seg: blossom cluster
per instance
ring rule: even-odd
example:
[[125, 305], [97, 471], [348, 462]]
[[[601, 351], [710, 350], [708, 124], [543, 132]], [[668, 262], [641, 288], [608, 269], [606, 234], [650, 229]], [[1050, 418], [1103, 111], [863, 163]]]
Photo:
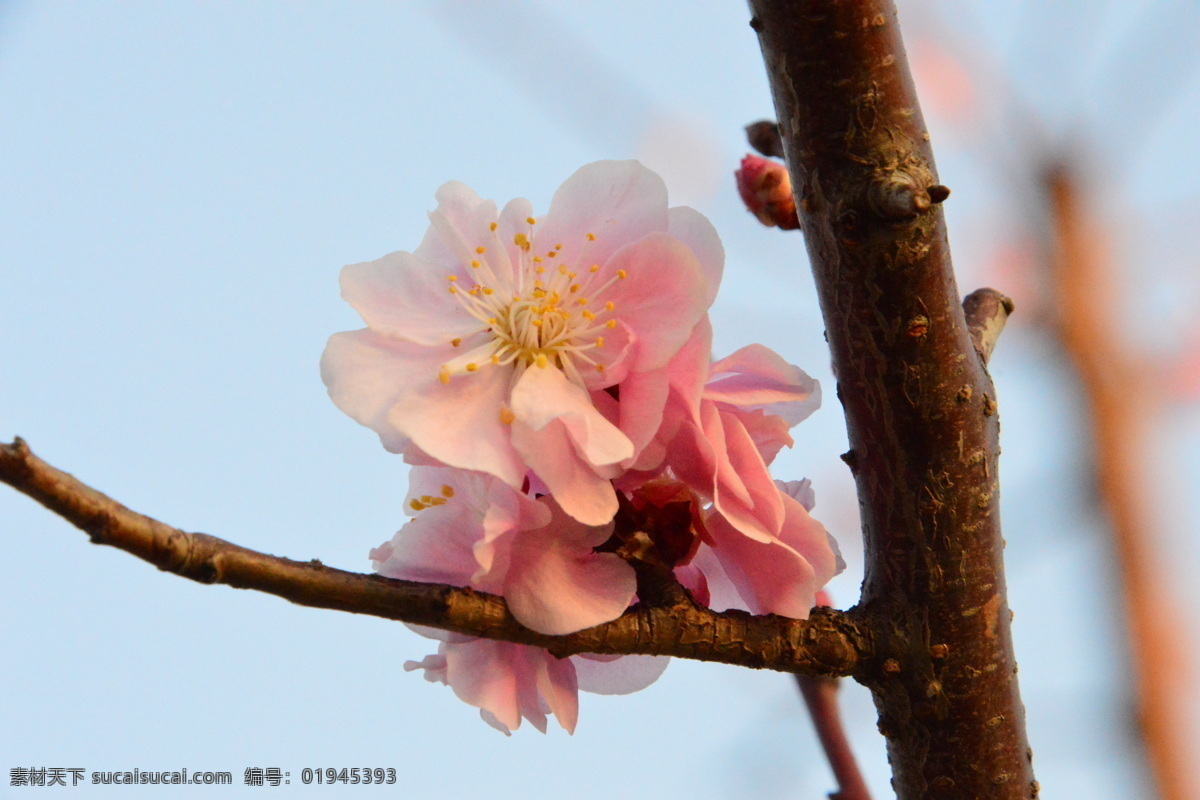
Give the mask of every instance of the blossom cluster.
[[[536, 218], [528, 201], [515, 199], [500, 209], [457, 181], [441, 186], [426, 236], [415, 250], [343, 268], [341, 293], [362, 317], [367, 328], [331, 336], [320, 365], [332, 401], [413, 466], [406, 510], [412, 518], [393, 538], [370, 552], [376, 571], [388, 577], [466, 586], [502, 596], [518, 622], [541, 634], [566, 634], [613, 620], [638, 601], [635, 572], [611, 545], [618, 508], [688, 509], [681, 537], [659, 544], [680, 583], [703, 605], [804, 618], [815, 602], [815, 592], [843, 567], [835, 543], [809, 513], [813, 496], [807, 481], [777, 483], [766, 469], [782, 447], [792, 445], [789, 429], [813, 412], [821, 400], [818, 383], [765, 347], [754, 344], [713, 362], [708, 314], [725, 266], [723, 246], [708, 219], [689, 207], [669, 207], [663, 180], [635, 161], [587, 164], [559, 187], [546, 214]], [[405, 666], [446, 685], [506, 734], [526, 719], [544, 732], [549, 713], [569, 732], [577, 722], [577, 690], [624, 694], [647, 686], [665, 669], [665, 657], [580, 655], [558, 660], [542, 649], [422, 628], [417, 631], [439, 641], [437, 653]]]

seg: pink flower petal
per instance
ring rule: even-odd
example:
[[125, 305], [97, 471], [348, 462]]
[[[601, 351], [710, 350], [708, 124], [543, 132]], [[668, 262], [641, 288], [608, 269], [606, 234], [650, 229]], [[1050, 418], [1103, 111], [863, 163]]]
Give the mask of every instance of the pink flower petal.
[[618, 507], [616, 495], [610, 480], [601, 476], [579, 455], [563, 422], [556, 419], [537, 431], [518, 421], [512, 423], [512, 443], [530, 469], [535, 473], [566, 512], [585, 525], [602, 525], [612, 519]]
[[561, 370], [533, 365], [526, 369], [513, 388], [511, 396], [511, 407], [517, 421], [538, 432], [555, 420], [560, 421], [569, 433], [578, 452], [588, 463], [598, 466], [617, 463], [633, 456], [633, 445], [624, 433], [600, 414], [585, 391], [569, 381]]
[[725, 252], [717, 231], [712, 224], [704, 215], [692, 208], [684, 206], [670, 208], [668, 214], [668, 232], [691, 249], [699, 261], [708, 289], [706, 307], [711, 305], [716, 296], [722, 278], [725, 256]]
[[471, 188], [458, 181], [451, 181], [442, 185], [434, 194], [439, 206], [429, 214], [430, 226], [414, 255], [421, 260], [436, 267], [444, 291], [446, 275], [470, 262], [474, 255], [474, 247], [490, 243], [485, 239], [490, 233], [489, 224], [497, 220], [497, 207], [493, 201], [481, 199]]
[[[667, 230], [667, 189], [661, 178], [636, 161], [599, 161], [582, 167], [563, 183], [554, 195], [548, 212], [538, 226], [538, 241], [564, 245], [563, 256], [583, 265], [593, 263], [603, 265], [616, 250], [653, 232]], [[596, 237], [591, 242], [586, 239], [588, 233]]]
[[810, 415], [820, 406], [821, 396], [819, 383], [797, 367], [789, 364], [774, 352], [761, 345], [753, 344], [739, 350], [730, 356], [713, 364], [711, 370], [713, 378], [705, 387], [704, 396], [708, 399], [740, 407], [745, 410], [762, 409], [767, 413], [782, 416], [792, 427]]
[[435, 375], [443, 355], [437, 350], [381, 336], [368, 329], [334, 334], [329, 340], [321, 359], [321, 375], [333, 402], [354, 420], [374, 430], [380, 437], [387, 449], [399, 453], [409, 444], [409, 436], [388, 420], [391, 410], [412, 385]]
[[568, 658], [574, 664], [579, 690], [602, 695], [623, 695], [642, 690], [656, 681], [663, 673], [671, 661], [669, 657], [639, 655], [623, 656], [613, 659], [601, 659], [588, 654]]
[[496, 476], [515, 488], [521, 486], [526, 466], [510, 442], [510, 428], [501, 420], [501, 411], [507, 404], [511, 371], [486, 364], [476, 372], [455, 376], [444, 384], [436, 378], [436, 369], [422, 382], [413, 384], [397, 401], [391, 409], [387, 419], [391, 426], [407, 436], [424, 452], [450, 466], [481, 471]]
[[653, 370], [666, 365], [688, 340], [707, 309], [707, 288], [698, 259], [687, 246], [665, 233], [653, 233], [618, 250], [603, 267], [613, 274], [625, 274], [603, 295], [614, 302], [616, 316], [636, 332], [638, 339], [638, 355], [632, 369], [639, 371]]
[[488, 713], [508, 731], [518, 729], [521, 719], [518, 700], [518, 682], [527, 674], [520, 652], [510, 650], [522, 646], [485, 639], [474, 639], [468, 642], [443, 645], [438, 649], [446, 655], [446, 681], [461, 700]]
[[524, 532], [514, 540], [511, 560], [503, 593], [514, 616], [525, 626], [540, 632], [553, 635], [570, 633], [615, 619], [629, 607], [636, 591], [636, 578], [631, 567], [613, 553], [593, 553], [592, 548], [607, 540], [611, 532], [611, 523], [603, 526], [583, 526], [552, 506], [554, 513], [550, 526], [534, 531]]

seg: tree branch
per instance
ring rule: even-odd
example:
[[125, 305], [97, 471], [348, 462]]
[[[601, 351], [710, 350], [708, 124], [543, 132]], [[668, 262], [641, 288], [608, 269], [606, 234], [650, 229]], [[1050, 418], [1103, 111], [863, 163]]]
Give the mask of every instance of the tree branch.
[[998, 508], [998, 429], [994, 388], [972, 340], [953, 276], [940, 201], [947, 197], [938, 180], [891, 0], [751, 0], [752, 27], [758, 32], [832, 355], [852, 449], [844, 456], [855, 475], [862, 512], [866, 567], [861, 608], [877, 634], [875, 657], [857, 677], [872, 689], [894, 772], [893, 784], [899, 798], [1027, 798], [1037, 795], [1017, 685], [1004, 578]]
[[185, 532], [133, 511], [38, 458], [19, 437], [11, 444], [0, 444], [0, 479], [88, 533], [93, 543], [112, 546], [132, 554], [163, 570], [199, 582], [262, 591], [301, 605], [369, 615], [477, 636], [545, 648], [559, 658], [581, 653], [663, 655], [788, 672], [835, 676], [852, 674], [870, 654], [869, 641], [852, 613], [817, 607], [806, 621], [771, 615], [755, 616], [739, 611], [714, 612], [695, 603], [686, 592], [673, 593], [668, 604], [636, 606], [614, 621], [569, 635], [549, 636], [526, 629], [513, 618], [502, 598], [467, 588], [396, 580], [326, 567], [318, 561], [300, 562], [257, 552], [206, 534]]

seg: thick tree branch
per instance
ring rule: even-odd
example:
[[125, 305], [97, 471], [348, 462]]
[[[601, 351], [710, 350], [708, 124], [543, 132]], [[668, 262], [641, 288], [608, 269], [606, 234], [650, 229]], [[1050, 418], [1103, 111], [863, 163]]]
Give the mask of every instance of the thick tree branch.
[[1037, 795], [1017, 684], [1003, 571], [998, 506], [998, 429], [994, 388], [972, 341], [954, 280], [940, 205], [947, 191], [939, 184], [891, 0], [751, 0], [753, 28], [758, 32], [828, 336], [851, 445], [845, 458], [855, 474], [862, 514], [867, 565], [861, 607], [876, 628], [876, 658], [857, 676], [873, 690], [900, 798], [1027, 798]]
[[351, 612], [545, 648], [560, 658], [579, 653], [664, 655], [789, 672], [828, 675], [851, 675], [869, 655], [869, 642], [852, 614], [819, 607], [804, 621], [771, 615], [755, 616], [738, 611], [714, 612], [695, 603], [686, 592], [671, 593], [668, 604], [636, 607], [609, 623], [564, 636], [549, 636], [526, 629], [513, 618], [502, 598], [466, 588], [389, 579], [326, 567], [318, 561], [300, 562], [260, 553], [205, 534], [188, 533], [135, 512], [38, 458], [20, 438], [0, 446], [0, 479], [88, 533], [93, 543], [117, 547], [157, 566], [161, 570], [207, 584], [216, 583], [273, 594], [301, 605]]

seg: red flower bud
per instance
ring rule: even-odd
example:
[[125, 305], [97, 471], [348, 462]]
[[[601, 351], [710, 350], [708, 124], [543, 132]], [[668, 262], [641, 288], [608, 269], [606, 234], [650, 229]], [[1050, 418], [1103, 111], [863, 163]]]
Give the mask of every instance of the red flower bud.
[[783, 230], [794, 230], [800, 227], [792, 192], [789, 174], [783, 163], [749, 154], [742, 159], [741, 167], [735, 174], [738, 191], [748, 209], [767, 227], [776, 226]]

